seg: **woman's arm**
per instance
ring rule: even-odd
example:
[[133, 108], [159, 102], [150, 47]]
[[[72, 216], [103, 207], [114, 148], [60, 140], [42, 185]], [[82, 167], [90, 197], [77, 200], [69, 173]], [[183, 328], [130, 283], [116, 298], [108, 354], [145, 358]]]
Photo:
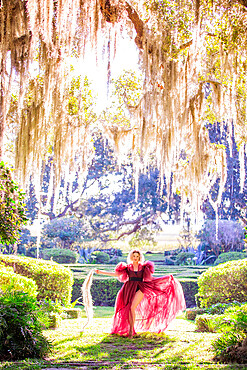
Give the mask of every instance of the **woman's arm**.
[[119, 275], [115, 272], [110, 272], [101, 270], [95, 269], [95, 273], [98, 274], [110, 276], [117, 276]]

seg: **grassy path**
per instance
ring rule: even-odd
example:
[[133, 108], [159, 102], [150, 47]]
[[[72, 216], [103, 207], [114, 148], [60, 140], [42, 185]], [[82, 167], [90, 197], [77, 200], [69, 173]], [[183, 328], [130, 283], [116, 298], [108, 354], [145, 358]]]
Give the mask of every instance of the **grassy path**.
[[157, 370], [165, 369], [170, 370], [187, 369], [191, 370], [202, 369], [247, 369], [247, 366], [235, 365], [227, 365], [215, 364], [212, 359], [213, 353], [211, 347], [211, 342], [219, 334], [207, 333], [199, 333], [195, 332], [195, 324], [186, 320], [181, 316], [172, 322], [165, 333], [159, 334], [143, 333], [131, 340], [114, 335], [109, 334], [111, 326], [111, 318], [109, 318], [109, 310], [104, 313], [101, 309], [101, 317], [95, 318], [93, 323], [82, 333], [80, 332], [85, 322], [85, 318], [74, 320], [64, 320], [61, 325], [57, 330], [49, 330], [45, 331], [45, 335], [53, 342], [53, 351], [45, 361], [39, 361], [23, 362], [12, 364], [2, 364], [1, 369], [18, 369], [22, 370], [26, 369], [41, 370], [55, 369], [60, 370], [65, 368], [81, 370], [92, 369], [111, 369], [116, 370], [125, 369], [140, 370], [138, 369]]

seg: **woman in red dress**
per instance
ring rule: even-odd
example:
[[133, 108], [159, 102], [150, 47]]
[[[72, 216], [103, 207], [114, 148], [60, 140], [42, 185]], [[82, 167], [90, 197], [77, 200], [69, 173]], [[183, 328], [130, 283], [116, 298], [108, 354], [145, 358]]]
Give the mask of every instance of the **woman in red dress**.
[[119, 292], [116, 299], [113, 326], [111, 333], [132, 337], [138, 332], [145, 332], [147, 331], [159, 333], [164, 331], [179, 311], [185, 310], [186, 306], [183, 291], [181, 285], [178, 280], [171, 275], [155, 278], [152, 275], [154, 271], [154, 264], [149, 261], [144, 262], [144, 256], [140, 250], [136, 249], [130, 252], [127, 260], [127, 264], [122, 262], [116, 266], [115, 272], [109, 272], [96, 269], [95, 273], [111, 276], [117, 276], [120, 281], [125, 283]]

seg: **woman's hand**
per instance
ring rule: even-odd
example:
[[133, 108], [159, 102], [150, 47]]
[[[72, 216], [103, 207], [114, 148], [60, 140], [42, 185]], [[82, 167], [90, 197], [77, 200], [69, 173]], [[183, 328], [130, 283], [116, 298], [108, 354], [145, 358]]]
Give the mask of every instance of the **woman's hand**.
[[98, 274], [100, 273], [98, 269], [95, 269], [95, 273]]

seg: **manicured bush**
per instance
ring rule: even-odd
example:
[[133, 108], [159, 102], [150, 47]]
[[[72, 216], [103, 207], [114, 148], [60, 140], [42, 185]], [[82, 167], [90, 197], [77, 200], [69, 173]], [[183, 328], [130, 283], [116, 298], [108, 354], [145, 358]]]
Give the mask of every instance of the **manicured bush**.
[[[123, 284], [116, 279], [94, 279], [92, 284], [91, 291], [92, 296], [93, 300], [95, 306], [114, 306], [116, 297], [118, 292]], [[198, 290], [197, 281], [190, 279], [192, 280], [182, 280], [180, 281], [183, 288], [184, 293], [187, 307], [194, 307], [196, 303], [195, 302], [195, 296]], [[81, 287], [83, 283], [84, 279], [79, 279], [75, 278], [72, 293], [72, 302], [81, 297]]]
[[109, 263], [110, 259], [110, 257], [106, 252], [100, 251], [95, 251], [91, 254], [90, 258], [91, 262], [98, 264], [105, 264]]
[[183, 280], [181, 278], [180, 282], [182, 286], [185, 298], [187, 308], [196, 306], [196, 302], [195, 297], [198, 292], [198, 286], [197, 281], [193, 279], [189, 279]]
[[193, 262], [193, 258], [195, 258], [195, 254], [190, 252], [182, 252], [177, 255], [175, 260], [175, 264], [180, 265], [191, 265], [195, 262]]
[[51, 248], [53, 249], [43, 249], [42, 254], [43, 252], [43, 257], [45, 260], [49, 260], [51, 259], [56, 262], [62, 264], [73, 264], [77, 262], [79, 257], [79, 255], [75, 252], [71, 250], [67, 249], [55, 248]]
[[215, 259], [214, 265], [216, 265], [230, 261], [234, 260], [245, 259], [247, 257], [246, 253], [242, 252], [229, 252], [225, 253], [221, 253], [216, 260]]
[[110, 259], [108, 263], [113, 265], [117, 265], [120, 261], [119, 257], [115, 256], [111, 257], [110, 258]]
[[13, 266], [16, 273], [33, 279], [36, 283], [38, 287], [38, 294], [37, 298], [38, 300], [47, 298], [53, 301], [57, 300], [61, 302], [66, 305], [70, 303], [73, 281], [73, 274], [69, 269], [64, 267], [60, 265], [55, 262], [33, 259], [33, 258], [17, 256], [13, 255], [0, 255], [0, 263], [3, 263], [8, 266]]
[[0, 360], [21, 360], [27, 358], [42, 358], [50, 349], [50, 345], [46, 338], [42, 334], [42, 326], [38, 319], [38, 317], [36, 313], [38, 309], [35, 298], [26, 293], [14, 291], [0, 295]]
[[[116, 297], [118, 292], [123, 284], [116, 279], [94, 279], [92, 283], [91, 291], [93, 302], [95, 306], [114, 306]], [[72, 302], [81, 297], [81, 287], [85, 279], [75, 279], [72, 292]]]
[[27, 293], [33, 297], [37, 297], [38, 292], [37, 287], [37, 285], [33, 279], [25, 277], [15, 273], [13, 268], [0, 264], [0, 290], [4, 292], [8, 290], [17, 291], [21, 291]]
[[198, 281], [198, 285], [199, 287], [197, 296], [199, 304], [203, 307], [208, 307], [214, 304], [219, 303], [227, 303], [235, 301], [242, 302], [247, 302], [247, 259], [242, 260], [232, 261], [213, 267], [211, 267], [201, 275], [199, 276]]

